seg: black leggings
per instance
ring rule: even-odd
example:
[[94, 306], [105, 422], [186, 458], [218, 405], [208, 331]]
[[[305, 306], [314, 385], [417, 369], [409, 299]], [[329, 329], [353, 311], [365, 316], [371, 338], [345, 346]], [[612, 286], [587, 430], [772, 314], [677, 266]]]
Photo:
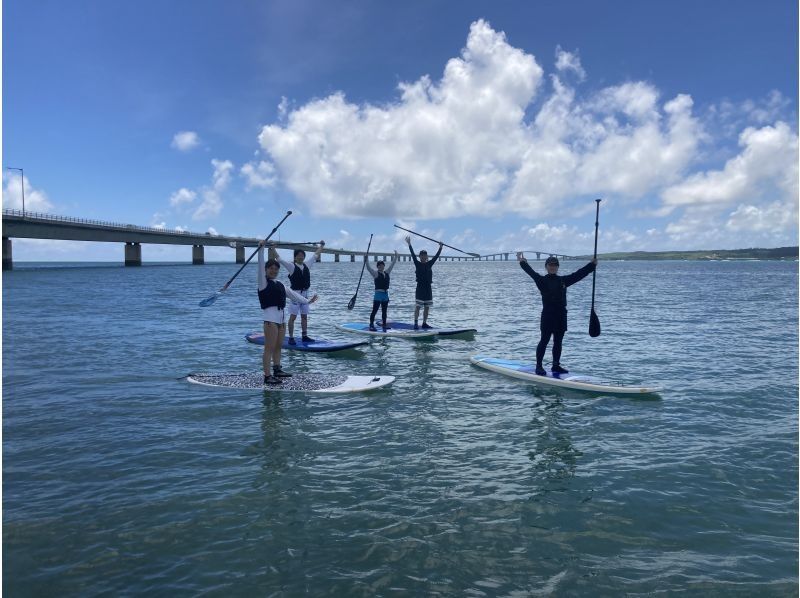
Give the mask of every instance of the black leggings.
[[541, 365], [551, 336], [553, 337], [553, 346], [552, 350], [553, 360], [553, 365], [559, 365], [562, 351], [562, 343], [564, 335], [566, 331], [554, 332], [542, 332], [540, 341], [537, 346], [536, 355], [537, 364]]
[[372, 311], [370, 317], [370, 325], [374, 325], [374, 320], [378, 310], [379, 306], [380, 306], [382, 314], [382, 322], [385, 326], [387, 318], [387, 313], [388, 301], [381, 301], [373, 300], [373, 306]]

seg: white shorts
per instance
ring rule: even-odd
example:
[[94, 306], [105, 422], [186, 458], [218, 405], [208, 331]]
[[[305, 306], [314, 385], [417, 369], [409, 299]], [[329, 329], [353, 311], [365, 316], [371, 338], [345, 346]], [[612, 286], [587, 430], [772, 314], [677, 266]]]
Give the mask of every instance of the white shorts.
[[[309, 312], [309, 304], [302, 304], [296, 303], [290, 300], [287, 307], [290, 314], [296, 316], [301, 314], [306, 316]], [[303, 291], [295, 291], [304, 297], [308, 299], [308, 291], [307, 290]]]
[[263, 321], [267, 322], [271, 322], [280, 325], [284, 324], [285, 311], [273, 306], [262, 310], [262, 317]]

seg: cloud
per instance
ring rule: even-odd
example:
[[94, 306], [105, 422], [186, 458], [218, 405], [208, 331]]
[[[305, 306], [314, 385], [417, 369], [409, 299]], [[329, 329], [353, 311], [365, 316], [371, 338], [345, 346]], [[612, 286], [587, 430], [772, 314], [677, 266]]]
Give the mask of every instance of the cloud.
[[571, 71], [575, 73], [580, 81], [582, 81], [586, 78], [586, 74], [580, 62], [580, 59], [577, 53], [572, 53], [562, 50], [559, 45], [556, 50], [556, 70], [563, 72], [567, 72]]
[[[49, 200], [45, 192], [34, 188], [30, 183], [28, 177], [21, 177], [18, 173], [7, 171], [3, 173], [3, 205], [4, 209], [11, 209], [22, 210], [23, 206], [26, 212], [50, 213], [54, 210], [54, 206]], [[24, 189], [24, 207], [23, 204], [23, 187]]]
[[185, 188], [182, 188], [172, 194], [169, 201], [171, 207], [178, 207], [183, 204], [187, 204], [191, 203], [195, 200], [197, 196], [196, 192]]
[[[462, 56], [449, 60], [438, 83], [426, 76], [399, 86], [399, 100], [383, 106], [353, 105], [339, 92], [288, 111], [284, 101], [285, 122], [265, 126], [258, 139], [288, 189], [320, 216], [384, 216], [427, 218], [514, 213], [532, 217], [557, 212], [578, 195], [612, 193], [633, 199], [677, 181], [696, 153], [703, 129], [692, 114], [692, 98], [683, 94], [662, 102], [654, 86], [637, 81], [603, 89], [585, 101], [577, 100], [576, 90], [553, 74], [549, 95], [543, 95], [543, 70], [532, 56], [508, 44], [505, 35], [481, 20], [472, 24]], [[577, 54], [557, 49], [557, 71], [586, 77]], [[542, 106], [528, 123], [526, 113], [534, 105]]]
[[234, 166], [232, 162], [228, 160], [221, 160], [213, 159], [211, 163], [213, 167], [212, 182], [211, 187], [202, 188], [201, 192], [202, 202], [195, 211], [192, 216], [193, 220], [200, 220], [210, 218], [219, 215], [224, 205], [222, 198], [222, 194], [227, 188], [231, 180], [232, 173]]
[[199, 146], [200, 141], [198, 134], [191, 131], [182, 131], [175, 134], [171, 143], [171, 147], [185, 153]]
[[277, 175], [274, 167], [270, 162], [260, 161], [257, 163], [249, 163], [244, 165], [240, 171], [242, 175], [246, 180], [246, 188], [249, 190], [253, 188], [267, 188], [274, 187], [277, 181]]
[[[548, 77], [534, 56], [510, 45], [505, 35], [482, 20], [473, 23], [459, 56], [448, 61], [438, 79], [427, 75], [400, 83], [394, 100], [381, 105], [351, 103], [341, 91], [299, 105], [282, 97], [277, 122], [264, 126], [258, 140], [265, 160], [241, 168], [250, 186], [282, 184], [315, 216], [345, 218], [376, 217], [418, 220], [472, 216], [498, 218], [510, 216], [562, 219], [586, 210], [587, 198], [604, 197], [625, 207], [626, 218], [652, 219], [645, 234], [623, 229], [604, 232], [609, 243], [647, 248], [647, 243], [681, 244], [700, 237], [730, 246], [741, 239], [767, 238], [767, 231], [783, 233], [797, 227], [797, 135], [790, 125], [793, 103], [776, 91], [761, 99], [702, 107], [698, 116], [693, 98], [685, 92], [666, 98], [652, 81], [628, 81], [583, 91], [582, 85], [588, 78], [578, 53], [556, 49], [554, 70]], [[534, 241], [557, 242], [561, 224], [538, 230]], [[739, 137], [738, 150], [730, 146]]]

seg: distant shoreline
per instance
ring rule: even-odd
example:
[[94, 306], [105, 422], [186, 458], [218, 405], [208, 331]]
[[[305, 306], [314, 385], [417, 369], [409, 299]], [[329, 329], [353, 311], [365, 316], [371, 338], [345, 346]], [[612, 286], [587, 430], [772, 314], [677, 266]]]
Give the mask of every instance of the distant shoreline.
[[[727, 260], [798, 260], [799, 254], [799, 246], [766, 249], [762, 248], [755, 248], [728, 250], [663, 251], [655, 252], [640, 251], [632, 252], [617, 252], [598, 254], [598, 259], [605, 260], [700, 260], [704, 261]], [[578, 259], [591, 259], [592, 256], [578, 256]]]

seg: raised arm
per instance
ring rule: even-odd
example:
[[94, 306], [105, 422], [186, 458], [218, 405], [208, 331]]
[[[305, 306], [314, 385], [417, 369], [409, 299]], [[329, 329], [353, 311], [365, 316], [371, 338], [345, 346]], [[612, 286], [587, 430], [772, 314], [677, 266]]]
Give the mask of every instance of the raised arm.
[[370, 265], [369, 255], [365, 255], [364, 258], [366, 268], [373, 278], [377, 278], [377, 271], [373, 269]]
[[417, 265], [419, 262], [413, 248], [411, 243], [410, 236], [406, 236], [405, 240], [407, 242], [410, 254], [415, 265]]
[[439, 248], [437, 252], [434, 256], [430, 261], [431, 266], [436, 262], [440, 255], [443, 249], [443, 244], [439, 242]]
[[399, 257], [397, 250], [394, 250], [394, 255], [392, 259], [390, 264], [384, 269], [387, 274], [390, 273], [394, 266], [397, 261], [398, 261]]
[[563, 276], [563, 282], [565, 286], [570, 286], [580, 281], [596, 269], [596, 260], [593, 260], [578, 270], [568, 275]]
[[306, 258], [304, 262], [305, 265], [309, 266], [312, 264], [317, 262], [320, 257], [325, 244], [324, 240], [321, 240], [319, 245], [314, 253]]
[[266, 275], [265, 271], [264, 250], [263, 242], [259, 244], [258, 253], [258, 265], [257, 272], [258, 290], [263, 290], [267, 285]]
[[542, 275], [541, 275], [533, 270], [533, 269], [523, 257], [519, 261], [521, 268], [532, 278], [536, 281], [539, 277], [540, 279]]

